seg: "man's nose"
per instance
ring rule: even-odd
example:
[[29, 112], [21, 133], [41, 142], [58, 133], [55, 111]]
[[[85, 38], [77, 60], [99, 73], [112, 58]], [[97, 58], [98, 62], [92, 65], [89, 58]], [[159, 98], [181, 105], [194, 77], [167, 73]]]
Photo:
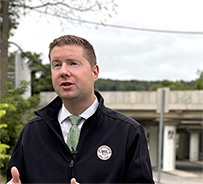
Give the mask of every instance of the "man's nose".
[[64, 64], [62, 64], [61, 69], [61, 75], [64, 76], [70, 76], [71, 75], [70, 71], [70, 67], [69, 69], [68, 65]]

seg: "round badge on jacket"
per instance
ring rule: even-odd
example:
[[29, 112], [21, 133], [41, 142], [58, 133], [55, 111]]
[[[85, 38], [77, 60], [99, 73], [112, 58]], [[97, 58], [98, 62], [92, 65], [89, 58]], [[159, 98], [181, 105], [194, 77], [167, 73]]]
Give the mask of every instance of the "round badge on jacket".
[[97, 155], [99, 159], [103, 160], [107, 160], [111, 157], [112, 153], [112, 151], [110, 147], [105, 145], [100, 146], [97, 150]]

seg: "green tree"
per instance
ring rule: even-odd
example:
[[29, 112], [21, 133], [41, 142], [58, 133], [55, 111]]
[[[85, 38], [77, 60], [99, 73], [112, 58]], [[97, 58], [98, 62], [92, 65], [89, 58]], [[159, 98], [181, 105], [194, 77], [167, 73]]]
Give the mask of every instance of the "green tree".
[[202, 90], [203, 88], [203, 71], [198, 70], [197, 73], [199, 76], [199, 77], [195, 82], [195, 84], [194, 89]]
[[28, 52], [24, 53], [22, 53], [22, 56], [27, 58], [29, 59], [28, 61], [29, 67], [31, 70], [31, 84], [32, 94], [39, 94], [39, 92], [44, 91], [52, 91], [54, 90], [52, 84], [51, 71], [50, 64], [43, 64], [39, 54]]
[[[9, 145], [1, 143], [1, 140], [0, 142], [0, 167], [1, 169], [4, 165], [5, 159], [9, 159], [10, 157], [9, 153], [8, 155], [7, 153], [7, 149], [11, 148], [10, 147]], [[5, 128], [7, 128], [7, 125], [5, 124], [0, 124], [0, 131]]]
[[144, 91], [149, 90], [149, 87], [154, 84], [158, 84], [161, 82], [157, 81], [153, 82], [147, 81], [129, 80], [120, 80], [102, 79], [98, 79], [95, 84], [95, 89], [101, 91], [136, 91]]
[[151, 91], [157, 90], [158, 88], [169, 87], [171, 91], [172, 90], [184, 90], [184, 86], [180, 83], [182, 82], [177, 82], [179, 81], [176, 82], [165, 80], [163, 81], [159, 84], [152, 85], [149, 89]]
[[[17, 28], [18, 24], [22, 17], [32, 11], [38, 12], [40, 16], [47, 16], [56, 17], [61, 23], [61, 25], [79, 24], [83, 23], [87, 23], [88, 21], [81, 19], [87, 15], [94, 15], [94, 17], [98, 17], [98, 24], [104, 24], [107, 17], [111, 17], [110, 13], [114, 12], [116, 13], [115, 9], [117, 5], [115, 4], [114, 0], [104, 0], [106, 1], [98, 0], [91, 0], [87, 1], [77, 0], [72, 1], [64, 0], [43, 0], [37, 1], [28, 0], [30, 1], [24, 0], [0, 0], [0, 13], [1, 19], [0, 25], [1, 23], [0, 48], [1, 51], [0, 64], [1, 71], [0, 76], [0, 95], [7, 92], [5, 90], [5, 85], [8, 80], [7, 76], [8, 70], [8, 43], [9, 45], [8, 39], [12, 34], [12, 30]], [[65, 21], [65, 24], [62, 23]]]
[[[7, 153], [7, 149], [11, 148], [10, 147], [10, 146], [1, 142], [2, 138], [1, 136], [0, 143], [0, 168], [4, 167], [4, 163], [6, 159], [7, 161], [10, 157], [9, 153], [8, 155]], [[6, 114], [6, 112], [8, 109], [14, 111], [16, 110], [15, 106], [14, 106], [11, 104], [3, 103], [5, 104], [0, 104], [0, 121]], [[4, 124], [0, 124], [0, 133], [1, 133], [0, 135], [2, 135], [2, 132], [7, 130], [5, 129], [8, 127], [6, 123], [2, 123]]]
[[[11, 107], [6, 109], [6, 114], [3, 108], [4, 113], [0, 113], [4, 115], [1, 118], [0, 125], [4, 127], [6, 123], [6, 128], [4, 128], [0, 129], [1, 141], [1, 143], [9, 146], [9, 149], [6, 145], [7, 148], [6, 151], [4, 146], [4, 154], [9, 155], [10, 155], [13, 149], [15, 143], [21, 131], [24, 126], [28, 121], [29, 120], [34, 117], [34, 113], [33, 112], [39, 102], [39, 97], [38, 95], [34, 95], [30, 97], [30, 98], [26, 100], [22, 98], [22, 95], [26, 90], [28, 86], [28, 82], [22, 81], [20, 87], [15, 89], [12, 82], [7, 85], [7, 94], [4, 96], [2, 96], [2, 104], [9, 104], [8, 107]], [[4, 165], [1, 169], [1, 171], [4, 175], [6, 170], [8, 162], [8, 159], [5, 159], [3, 163]]]
[[[41, 59], [41, 55], [36, 53], [28, 52], [24, 52], [18, 45], [14, 43], [19, 49], [21, 52], [21, 56], [22, 58], [28, 60], [26, 61], [31, 71], [31, 89], [32, 95], [35, 94], [39, 94], [40, 91], [52, 91], [54, 90], [52, 85], [51, 72], [50, 64], [43, 64]], [[15, 53], [10, 53], [9, 58], [9, 62], [8, 71], [11, 72], [15, 72]], [[14, 82], [11, 77], [10, 82]]]

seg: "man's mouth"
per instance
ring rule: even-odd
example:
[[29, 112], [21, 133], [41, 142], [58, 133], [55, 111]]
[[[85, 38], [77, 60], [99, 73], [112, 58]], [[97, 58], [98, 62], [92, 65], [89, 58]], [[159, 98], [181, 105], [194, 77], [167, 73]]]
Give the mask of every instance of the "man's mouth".
[[72, 83], [62, 83], [62, 86], [68, 86], [72, 85]]

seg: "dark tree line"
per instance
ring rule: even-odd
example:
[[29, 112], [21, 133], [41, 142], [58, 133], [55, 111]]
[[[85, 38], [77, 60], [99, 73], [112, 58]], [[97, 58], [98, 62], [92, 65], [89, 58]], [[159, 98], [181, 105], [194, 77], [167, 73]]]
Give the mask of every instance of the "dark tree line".
[[[166, 80], [160, 81], [154, 81], [132, 80], [122, 80], [102, 79], [98, 79], [95, 84], [95, 89], [99, 91], [152, 91], [162, 87], [168, 87], [172, 90], [198, 90], [203, 89], [203, 71], [198, 71], [198, 73], [199, 77], [195, 80], [191, 81], [186, 81], [182, 80], [178, 81], [172, 81]], [[23, 51], [22, 56], [28, 59], [29, 67], [31, 71], [31, 83], [32, 95], [37, 94], [38, 94], [42, 91], [52, 91], [54, 90], [52, 85], [51, 72], [50, 64], [43, 64], [39, 54], [28, 52], [24, 52]], [[12, 53], [9, 58], [9, 71], [14, 71], [14, 56]]]
[[166, 80], [160, 81], [150, 81], [132, 80], [119, 80], [103, 79], [99, 79], [95, 84], [95, 86], [96, 90], [103, 91], [146, 91], [157, 90], [157, 88], [164, 87], [168, 87], [172, 90], [187, 90], [198, 89], [196, 88], [195, 87], [195, 81], [185, 82], [187, 81], [177, 81], [175, 82]]

